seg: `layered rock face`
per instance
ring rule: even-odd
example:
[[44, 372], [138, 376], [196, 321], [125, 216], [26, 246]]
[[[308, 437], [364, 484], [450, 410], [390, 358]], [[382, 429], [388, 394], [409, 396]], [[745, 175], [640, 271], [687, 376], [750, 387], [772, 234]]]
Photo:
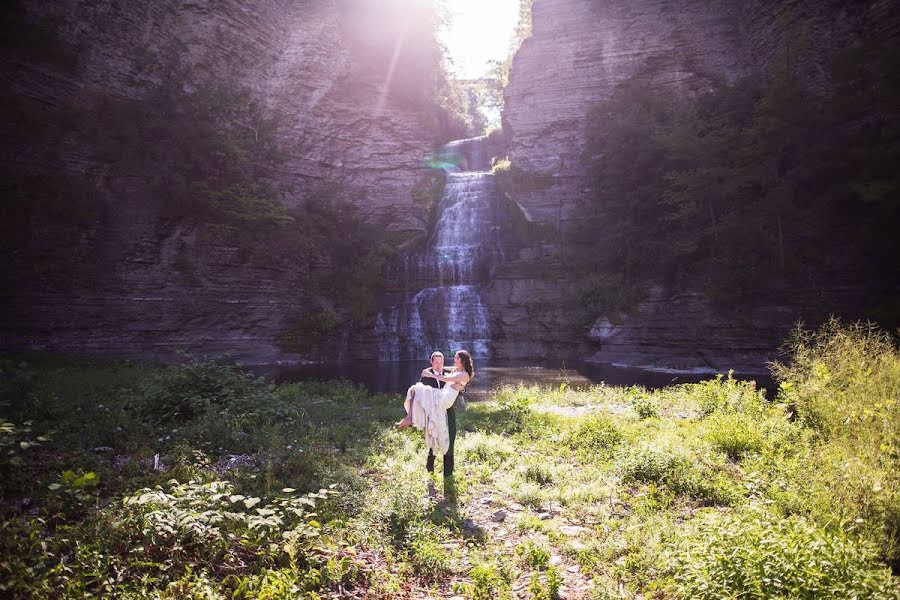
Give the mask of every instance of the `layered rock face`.
[[590, 191], [584, 176], [583, 156], [586, 115], [593, 105], [608, 96], [617, 84], [635, 77], [645, 78], [650, 85], [699, 90], [708, 87], [711, 76], [733, 79], [745, 73], [749, 66], [746, 41], [739, 28], [739, 12], [732, 2], [665, 2], [661, 1], [599, 2], [588, 0], [535, 0], [532, 11], [533, 35], [524, 41], [513, 61], [503, 117], [504, 129], [511, 138], [509, 157], [513, 163], [532, 173], [553, 176], [550, 188], [525, 196], [518, 201], [529, 218], [566, 227], [566, 223], [578, 217], [578, 198]]
[[[39, 104], [57, 108], [90, 107], [103, 98], [134, 98], [166, 77], [166, 57], [178, 56], [197, 78], [229, 78], [249, 87], [258, 101], [282, 115], [280, 137], [287, 157], [272, 180], [293, 186], [284, 203], [295, 206], [321, 182], [338, 183], [367, 219], [398, 231], [421, 232], [426, 225], [409, 192], [424, 171], [423, 158], [436, 138], [422, 111], [399, 105], [385, 95], [385, 72], [365, 64], [355, 46], [364, 45], [366, 32], [354, 29], [355, 3], [345, 0], [302, 1], [286, 0], [182, 0], [106, 2], [24, 0], [16, 16], [26, 25], [40, 27], [73, 58], [69, 62], [48, 60], [30, 47], [6, 55], [1, 71], [12, 92]], [[24, 348], [134, 356], [169, 356], [174, 349], [214, 352], [233, 350], [239, 359], [257, 363], [297, 357], [284, 354], [274, 342], [303, 289], [306, 272], [299, 258], [245, 249], [216, 235], [210, 224], [190, 219], [173, 219], [162, 214], [148, 185], [155, 173], [96, 159], [94, 148], [75, 136], [52, 140], [58, 159], [47, 163], [47, 148], [39, 138], [4, 148], [7, 167], [41, 174], [62, 172], [96, 186], [99, 206], [76, 227], [62, 232], [36, 225], [25, 247], [12, 248], [3, 258], [6, 284], [0, 300], [0, 348]]]
[[[897, 40], [898, 22], [895, 3], [884, 1], [861, 3], [796, 1], [788, 2], [672, 1], [656, 0], [534, 0], [532, 12], [533, 36], [525, 40], [513, 60], [503, 116], [511, 163], [540, 178], [543, 184], [514, 196], [527, 220], [552, 228], [558, 240], [579, 217], [579, 201], [598, 193], [588, 177], [585, 162], [587, 116], [593, 106], [611, 95], [616, 85], [631, 79], [678, 96], [707, 91], [714, 81], [728, 81], [763, 72], [771, 59], [791, 43], [805, 42], [805, 69], [814, 83], [821, 73], [821, 59], [835, 49], [875, 31]], [[645, 300], [630, 317], [599, 314], [590, 335], [566, 319], [565, 309], [554, 303], [572, 283], [549, 269], [535, 275], [529, 264], [545, 260], [553, 264], [554, 244], [528, 247], [493, 282], [495, 302], [505, 303], [506, 315], [495, 328], [498, 336], [511, 342], [514, 355], [585, 356], [597, 362], [632, 364], [656, 368], [760, 370], [798, 318], [812, 324], [827, 315], [827, 311], [849, 314], [864, 301], [864, 289], [838, 287], [797, 290], [790, 298], [767, 298], [754, 310], [717, 310], [703, 294], [648, 283]]]
[[667, 372], [704, 373], [723, 373], [729, 370], [753, 374], [767, 372], [767, 363], [786, 359], [779, 348], [798, 319], [813, 317], [818, 320], [829, 313], [856, 316], [862, 300], [859, 288], [834, 286], [825, 291], [801, 290], [788, 299], [769, 296], [753, 306], [736, 307], [726, 310], [714, 306], [704, 293], [666, 289], [661, 286], [651, 286], [633, 314], [615, 321], [605, 316], [598, 318], [589, 332], [589, 339], [599, 348], [587, 357], [590, 362], [636, 367]]

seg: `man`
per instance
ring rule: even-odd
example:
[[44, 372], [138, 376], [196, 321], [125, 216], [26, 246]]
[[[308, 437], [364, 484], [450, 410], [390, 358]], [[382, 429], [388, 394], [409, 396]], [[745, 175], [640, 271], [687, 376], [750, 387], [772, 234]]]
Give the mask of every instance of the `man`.
[[[449, 449], [443, 458], [443, 474], [445, 478], [449, 477], [453, 475], [454, 462], [454, 445], [456, 434], [456, 424], [455, 403], [447, 410], [447, 414], [449, 437]], [[436, 374], [443, 374], [450, 371], [444, 368], [444, 357], [441, 352], [437, 351], [432, 353], [430, 360], [431, 366], [428, 370]], [[431, 387], [442, 388], [446, 383], [430, 377], [423, 376], [420, 380], [422, 383]], [[429, 449], [429, 453], [427, 459], [426, 468], [430, 473], [434, 473], [434, 468], [435, 456], [433, 450]]]

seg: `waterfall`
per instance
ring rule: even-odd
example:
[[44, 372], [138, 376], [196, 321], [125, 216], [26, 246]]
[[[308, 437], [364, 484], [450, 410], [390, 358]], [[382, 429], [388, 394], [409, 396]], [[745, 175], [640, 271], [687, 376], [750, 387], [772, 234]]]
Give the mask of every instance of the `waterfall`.
[[439, 204], [435, 227], [424, 250], [400, 256], [388, 270], [388, 277], [408, 292], [396, 296], [377, 316], [375, 330], [380, 360], [426, 359], [432, 351], [439, 350], [446, 352], [467, 349], [476, 357], [487, 358], [492, 354], [490, 317], [482, 291], [489, 282], [491, 268], [503, 260], [502, 232], [506, 221], [503, 199], [490, 168], [490, 158], [486, 138], [482, 137], [451, 142], [442, 148], [441, 154], [454, 160], [443, 161], [447, 174], [445, 189]]

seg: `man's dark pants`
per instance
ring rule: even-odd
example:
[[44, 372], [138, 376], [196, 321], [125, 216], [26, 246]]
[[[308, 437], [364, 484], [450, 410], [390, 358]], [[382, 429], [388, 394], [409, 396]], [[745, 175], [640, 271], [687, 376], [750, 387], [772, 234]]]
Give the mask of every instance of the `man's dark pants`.
[[[454, 464], [454, 447], [457, 425], [456, 426], [455, 403], [447, 411], [448, 426], [449, 434], [449, 447], [448, 451], [443, 458], [443, 473], [444, 477], [448, 477], [453, 474]], [[432, 449], [429, 449], [429, 453], [427, 458], [426, 467], [429, 472], [434, 472], [435, 455]]]

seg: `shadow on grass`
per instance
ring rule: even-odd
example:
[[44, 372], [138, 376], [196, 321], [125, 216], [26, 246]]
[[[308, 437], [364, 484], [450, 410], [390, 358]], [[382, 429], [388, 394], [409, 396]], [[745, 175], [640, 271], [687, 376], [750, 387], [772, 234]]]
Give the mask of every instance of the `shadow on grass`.
[[455, 477], [452, 475], [444, 478], [444, 497], [432, 507], [425, 518], [434, 524], [452, 531], [467, 540], [471, 540], [481, 545], [487, 541], [486, 531], [471, 519], [466, 517], [462, 511], [458, 498], [458, 492]]
[[[309, 382], [277, 385], [251, 376], [223, 360], [199, 360], [188, 356], [183, 362], [166, 366], [139, 361], [105, 361], [35, 354], [0, 358], [0, 419], [16, 426], [12, 431], [0, 433], [0, 442], [17, 448], [14, 461], [0, 461], [0, 474], [5, 475], [0, 491], [0, 515], [19, 511], [22, 505], [15, 499], [28, 498], [32, 512], [49, 496], [48, 487], [65, 470], [96, 472], [100, 482], [93, 491], [101, 498], [120, 495], [179, 476], [230, 479], [240, 494], [266, 494], [288, 487], [307, 493], [334, 481], [358, 489], [364, 488], [359, 471], [403, 406], [397, 396], [372, 396], [363, 388], [347, 382]], [[158, 455], [161, 469], [153, 469]]]

